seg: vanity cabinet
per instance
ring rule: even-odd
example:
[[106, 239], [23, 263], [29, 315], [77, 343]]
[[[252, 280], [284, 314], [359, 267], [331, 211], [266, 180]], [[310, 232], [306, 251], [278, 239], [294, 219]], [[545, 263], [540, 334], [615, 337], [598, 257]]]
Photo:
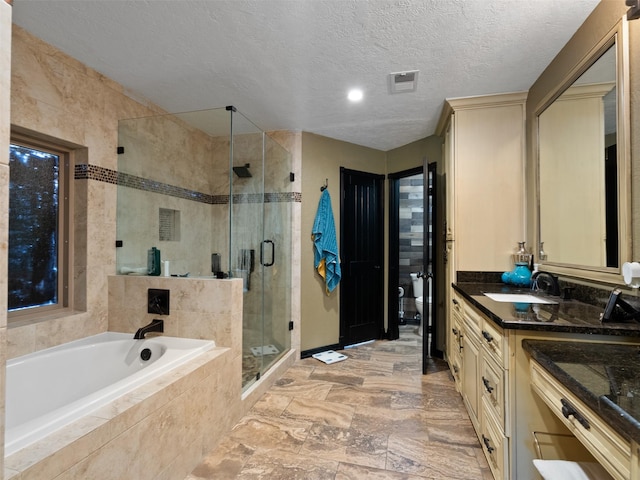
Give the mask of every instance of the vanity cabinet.
[[462, 317], [460, 336], [461, 356], [453, 355], [454, 361], [450, 363], [450, 368], [455, 371], [454, 362], [459, 362], [458, 368], [462, 371], [459, 389], [495, 479], [509, 478], [509, 427], [507, 401], [509, 356], [508, 336], [498, 327], [475, 308], [463, 300], [460, 296], [453, 292], [452, 309], [455, 313], [454, 326], [459, 324], [458, 317]]
[[[539, 457], [536, 450], [534, 432], [544, 435], [565, 435], [573, 433], [536, 392], [530, 365], [532, 359], [522, 346], [522, 340], [562, 340], [598, 342], [628, 342], [623, 336], [613, 340], [611, 336], [541, 331], [533, 331], [503, 328], [491, 318], [458, 292], [452, 289], [452, 324], [460, 335], [452, 337], [452, 345], [459, 349], [449, 351], [449, 365], [456, 381], [456, 385], [462, 397], [494, 478], [498, 480], [538, 478], [532, 460]], [[578, 442], [563, 442], [559, 449], [557, 445], [545, 445], [545, 458], [567, 458], [588, 461], [601, 460], [592, 455]], [[640, 472], [640, 464], [637, 456], [632, 460], [627, 446], [625, 462]]]
[[632, 448], [629, 441], [621, 436], [608, 425], [595, 413], [542, 367], [536, 361], [531, 360], [531, 384], [538, 395], [542, 398], [549, 408], [565, 425], [569, 430], [589, 451], [608, 472], [617, 480], [625, 480], [631, 478], [639, 478], [631, 475]]

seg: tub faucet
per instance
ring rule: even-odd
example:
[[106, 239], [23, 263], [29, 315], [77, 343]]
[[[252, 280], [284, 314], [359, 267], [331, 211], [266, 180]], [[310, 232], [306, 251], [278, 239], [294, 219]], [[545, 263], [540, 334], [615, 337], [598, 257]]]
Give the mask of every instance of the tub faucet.
[[158, 332], [162, 333], [164, 330], [164, 324], [163, 320], [159, 319], [154, 319], [151, 323], [145, 326], [138, 329], [134, 336], [134, 339], [144, 339], [147, 333], [152, 332]]
[[531, 291], [537, 291], [541, 290], [551, 295], [560, 296], [560, 288], [558, 278], [550, 273], [542, 271], [538, 271], [533, 273], [531, 277], [532, 284], [531, 285]]

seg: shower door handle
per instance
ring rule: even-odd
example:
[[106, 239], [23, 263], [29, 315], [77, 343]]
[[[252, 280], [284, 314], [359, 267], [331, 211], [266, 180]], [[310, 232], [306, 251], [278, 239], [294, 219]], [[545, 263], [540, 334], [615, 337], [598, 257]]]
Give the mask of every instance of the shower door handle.
[[[263, 240], [261, 245], [260, 256], [260, 262], [262, 266], [268, 267], [274, 265], [275, 257], [275, 245], [273, 241], [271, 240]], [[271, 261], [268, 263], [265, 262], [264, 257], [264, 245], [266, 244], [270, 244], [271, 246]]]

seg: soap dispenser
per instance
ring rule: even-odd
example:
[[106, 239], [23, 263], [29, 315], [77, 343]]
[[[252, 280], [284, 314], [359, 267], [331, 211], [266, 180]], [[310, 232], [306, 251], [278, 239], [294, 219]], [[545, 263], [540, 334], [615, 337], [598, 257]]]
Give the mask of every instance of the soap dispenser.
[[153, 276], [159, 276], [161, 272], [160, 251], [156, 247], [152, 247], [148, 252], [147, 271], [148, 275]]

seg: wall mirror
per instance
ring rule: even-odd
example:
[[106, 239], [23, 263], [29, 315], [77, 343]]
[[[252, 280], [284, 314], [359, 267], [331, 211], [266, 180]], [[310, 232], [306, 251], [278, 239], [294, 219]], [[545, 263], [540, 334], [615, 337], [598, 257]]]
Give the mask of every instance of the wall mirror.
[[627, 236], [629, 230], [628, 207], [628, 146], [625, 131], [628, 127], [625, 88], [625, 58], [619, 28], [606, 39], [579, 65], [538, 113], [538, 153], [539, 259], [546, 267], [555, 266], [558, 270], [576, 274], [575, 270], [619, 274], [622, 263], [628, 260], [629, 244]]

